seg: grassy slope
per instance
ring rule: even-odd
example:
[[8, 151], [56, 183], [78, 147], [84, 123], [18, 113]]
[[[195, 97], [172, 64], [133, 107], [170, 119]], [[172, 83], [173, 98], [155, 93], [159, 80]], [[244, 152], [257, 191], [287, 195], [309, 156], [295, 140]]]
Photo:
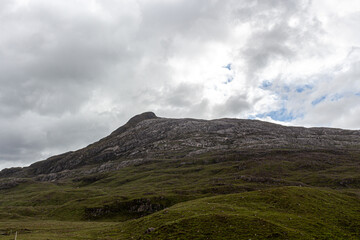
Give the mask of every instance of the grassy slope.
[[[111, 233], [115, 236], [125, 239], [135, 238], [154, 239], [207, 239], [255, 239], [312, 239], [317, 237], [323, 239], [360, 239], [360, 199], [331, 191], [300, 187], [284, 187], [237, 194], [231, 194], [199, 199], [179, 204], [151, 215], [124, 223]], [[151, 227], [156, 228], [153, 232], [146, 234], [146, 230]]]
[[[14, 239], [15, 232], [18, 232], [18, 240], [24, 239], [29, 240], [67, 240], [94, 239], [98, 239], [97, 234], [105, 229], [107, 229], [115, 226], [119, 223], [111, 223], [107, 222], [103, 223], [95, 222], [78, 222], [42, 220], [32, 219], [33, 220], [3, 221], [0, 222], [0, 239], [5, 240]], [[104, 239], [100, 237], [99, 239]]]
[[[228, 194], [198, 199], [177, 204], [166, 209], [144, 217], [119, 223], [109, 222], [71, 222], [41, 221], [20, 221], [0, 222], [0, 232], [7, 234], [18, 230], [22, 239], [157, 239], [315, 239], [360, 239], [360, 201], [357, 197], [336, 192], [338, 191], [303, 187], [281, 187], [235, 194]], [[8, 235], [0, 235], [0, 239], [10, 239]], [[149, 233], [145, 231], [151, 227], [156, 229]]]
[[[346, 223], [352, 222], [358, 227], [359, 219], [354, 217], [354, 212], [358, 211], [359, 201], [354, 197], [350, 197], [343, 193], [359, 196], [360, 178], [359, 156], [347, 154], [340, 155], [327, 152], [297, 152], [277, 151], [272, 154], [248, 156], [236, 155], [226, 157], [205, 155], [196, 159], [162, 160], [139, 166], [128, 167], [115, 172], [102, 174], [56, 183], [27, 182], [11, 189], [0, 191], [0, 230], [6, 231], [8, 225], [18, 229], [31, 229], [30, 233], [23, 233], [38, 239], [44, 239], [47, 232], [55, 235], [48, 239], [64, 239], [59, 226], [63, 225], [73, 237], [70, 239], [95, 239], [96, 233], [105, 228], [107, 233], [114, 222], [123, 221], [118, 228], [126, 232], [112, 231], [116, 239], [121, 236], [128, 238], [130, 230], [140, 236], [149, 227], [157, 227], [155, 232], [144, 236], [148, 238], [158, 238], [173, 231], [178, 238], [181, 229], [185, 237], [188, 233], [197, 235], [197, 229], [206, 229], [198, 235], [215, 234], [205, 227], [212, 222], [218, 222], [219, 235], [234, 233], [234, 236], [258, 233], [266, 236], [273, 234], [278, 237], [295, 236], [313, 236], [315, 229], [323, 229], [319, 236], [327, 233], [333, 236], [345, 236], [352, 233], [359, 234], [355, 228], [347, 228]], [[308, 204], [304, 206], [306, 214], [300, 214], [301, 207], [286, 208], [282, 205], [272, 205], [282, 195], [291, 201], [306, 201], [310, 203], [318, 199], [315, 206]], [[172, 213], [178, 212], [187, 215], [183, 218], [173, 217], [169, 213], [170, 219], [160, 217], [162, 212], [145, 216], [163, 208], [172, 206], [177, 203], [181, 203], [168, 210]], [[224, 195], [232, 193], [241, 193], [247, 199], [257, 203], [249, 206], [245, 201], [228, 203], [219, 208], [226, 196], [234, 200], [238, 195]], [[218, 195], [219, 202], [213, 205], [215, 209], [225, 209], [219, 212], [206, 207], [207, 197]], [[324, 187], [336, 189], [329, 192], [308, 188], [278, 188], [284, 186]], [[34, 220], [43, 230], [31, 230]], [[207, 213], [202, 215], [197, 213], [191, 205]], [[306, 191], [304, 200], [296, 194], [302, 191]], [[322, 216], [332, 216], [330, 221], [321, 220]], [[237, 211], [233, 214], [229, 210], [229, 206]], [[81, 226], [82, 231], [75, 230], [77, 225]], [[330, 213], [327, 209], [332, 209], [335, 214]], [[87, 222], [94, 219], [99, 222]], [[134, 228], [139, 223], [142, 227]], [[315, 211], [318, 207], [322, 211]], [[288, 227], [288, 223], [295, 223]], [[232, 239], [230, 235], [225, 239]], [[88, 214], [89, 209], [94, 211]], [[180, 220], [177, 223], [173, 218]], [[264, 192], [255, 191], [260, 189]]]

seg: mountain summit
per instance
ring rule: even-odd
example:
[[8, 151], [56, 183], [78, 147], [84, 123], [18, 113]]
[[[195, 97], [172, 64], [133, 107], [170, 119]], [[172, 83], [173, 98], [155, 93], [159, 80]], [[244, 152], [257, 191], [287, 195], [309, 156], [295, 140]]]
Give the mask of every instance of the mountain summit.
[[286, 149], [290, 151], [320, 150], [342, 151], [357, 150], [360, 145], [360, 131], [356, 131], [327, 128], [315, 128], [289, 127], [256, 120], [232, 119], [227, 118], [212, 120], [186, 119], [173, 119], [157, 117], [153, 112], [146, 112], [133, 117], [125, 124], [101, 140], [75, 152], [70, 152], [55, 156], [43, 161], [37, 162], [28, 167], [22, 168], [6, 169], [0, 172], [0, 176], [35, 177], [45, 180], [52, 180], [79, 174], [88, 174], [90, 170], [84, 171], [80, 169], [88, 166], [92, 166], [91, 172], [103, 171], [107, 168], [111, 170], [127, 165], [138, 164], [156, 159], [177, 159], [200, 156], [206, 154], [218, 155], [231, 154], [264, 154], [279, 149]]
[[158, 117], [152, 112], [145, 112], [141, 114], [139, 114], [133, 117], [123, 126], [122, 126], [113, 132], [111, 135], [118, 135], [124, 132], [130, 128], [133, 127], [140, 122], [144, 120], [151, 119], [155, 119]]

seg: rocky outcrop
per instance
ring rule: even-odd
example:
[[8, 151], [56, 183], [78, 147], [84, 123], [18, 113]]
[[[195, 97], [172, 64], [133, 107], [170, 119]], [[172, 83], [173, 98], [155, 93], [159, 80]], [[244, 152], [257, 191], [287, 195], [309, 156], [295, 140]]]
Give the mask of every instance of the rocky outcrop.
[[84, 213], [85, 219], [90, 220], [94, 220], [112, 216], [118, 214], [122, 214], [126, 213], [128, 215], [130, 214], [139, 217], [147, 215], [158, 211], [166, 208], [166, 205], [156, 202], [162, 199], [146, 199], [142, 198], [140, 199], [136, 199], [129, 201], [119, 202], [115, 202], [111, 204], [102, 206], [100, 207], [86, 208]]
[[65, 153], [33, 164], [26, 168], [6, 169], [0, 172], [0, 177], [36, 177], [40, 180], [52, 181], [73, 174], [75, 170], [85, 166], [94, 165], [82, 172], [91, 173], [104, 172], [121, 168], [133, 164], [142, 164], [150, 159], [179, 159], [199, 156], [209, 153], [218, 153], [225, 154], [231, 152], [242, 152], [273, 151], [277, 149], [312, 150], [324, 149], [337, 151], [342, 150], [360, 150], [360, 131], [356, 131], [327, 128], [316, 128], [288, 127], [266, 122], [255, 120], [229, 119], [204, 120], [192, 119], [170, 119], [157, 117], [154, 113], [146, 112], [132, 118], [123, 126], [99, 141], [77, 151]]
[[9, 178], [7, 179], [0, 180], [0, 190], [10, 189], [15, 187], [22, 183], [28, 182], [30, 180], [18, 178]]
[[19, 167], [14, 167], [12, 168], [7, 168], [3, 169], [0, 173], [1, 174], [0, 176], [3, 177], [10, 177], [14, 175], [19, 172], [22, 172], [23, 168]]

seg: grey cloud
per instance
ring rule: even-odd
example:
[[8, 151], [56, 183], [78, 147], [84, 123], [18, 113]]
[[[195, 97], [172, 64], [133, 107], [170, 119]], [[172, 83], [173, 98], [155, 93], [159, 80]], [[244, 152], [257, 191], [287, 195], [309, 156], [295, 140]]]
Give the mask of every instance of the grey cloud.
[[[41, 151], [43, 146], [42, 147], [41, 135], [38, 130], [26, 123], [21, 121], [11, 122], [7, 122], [1, 121], [2, 127], [0, 137], [0, 157], [2, 161], [12, 161], [21, 163], [23, 161], [29, 160], [32, 158], [37, 158], [39, 155], [39, 151]], [[23, 123], [23, 126], [20, 125]]]
[[360, 104], [360, 97], [352, 95], [341, 99], [337, 101], [325, 101], [320, 103], [314, 107], [309, 109], [303, 119], [299, 119], [293, 122], [300, 125], [313, 126], [319, 126], [338, 127], [350, 129], [360, 129], [359, 125], [360, 117], [360, 108], [358, 107]]
[[133, 101], [137, 101], [135, 100], [140, 98], [143, 104], [153, 104], [157, 108], [178, 109], [176, 110], [183, 109], [188, 109], [193, 105], [197, 103], [202, 101], [203, 91], [204, 89], [202, 85], [194, 83], [181, 83], [176, 85], [172, 85], [168, 84], [158, 89], [156, 88], [148, 89], [142, 92], [133, 99]]
[[275, 27], [269, 31], [265, 30], [252, 35], [248, 42], [248, 46], [243, 50], [241, 55], [246, 58], [247, 69], [246, 70], [248, 79], [251, 80], [256, 73], [266, 67], [267, 67], [270, 62], [279, 58], [289, 59], [295, 55], [294, 51], [291, 47], [286, 44], [291, 33], [290, 32], [288, 27], [279, 25]]
[[78, 111], [80, 107], [90, 96], [89, 90], [89, 86], [85, 86], [75, 83], [71, 84], [55, 85], [40, 82], [24, 81], [23, 83], [4, 85], [1, 91], [0, 100], [1, 101], [0, 110], [4, 117], [13, 117], [20, 116], [25, 112], [32, 111], [42, 115], [61, 115], [67, 112], [74, 112]]
[[[315, 80], [311, 87], [298, 93], [293, 85], [289, 87], [294, 90], [283, 94], [282, 98], [286, 99], [284, 103], [289, 111], [293, 112], [302, 117], [293, 121], [293, 124], [311, 126], [323, 126], [347, 128], [359, 128], [359, 119], [360, 107], [359, 109], [360, 98], [359, 94], [360, 90], [359, 79], [360, 81], [360, 68], [358, 67], [360, 62], [360, 52], [356, 49], [352, 49], [341, 65], [337, 65], [311, 76]], [[300, 82], [307, 79], [299, 79]], [[315, 101], [321, 99], [321, 101]]]
[[219, 117], [221, 117], [242, 116], [241, 114], [247, 110], [251, 109], [251, 104], [246, 95], [233, 95], [228, 98], [223, 104], [219, 104], [213, 107], [214, 116]]
[[[256, 75], [273, 62], [273, 61], [280, 60], [290, 61], [301, 55], [305, 54], [304, 48], [317, 43], [317, 35], [321, 34], [322, 30], [318, 20], [312, 17], [308, 10], [309, 6], [309, 1], [293, 1], [273, 0], [271, 1], [254, 1], [254, 2], [234, 11], [234, 15], [242, 22], [248, 22], [253, 29], [251, 36], [247, 40], [247, 42], [240, 52], [239, 57], [245, 59], [245, 72], [248, 81], [257, 83]], [[289, 23], [292, 17], [296, 17], [300, 23], [296, 26], [290, 26]]]
[[44, 117], [30, 113], [19, 118], [14, 121], [16, 122], [0, 121], [2, 128], [0, 132], [0, 157], [1, 161], [13, 162], [13, 166], [18, 165], [25, 165], [29, 163], [47, 158], [51, 155], [60, 153], [71, 150], [75, 150], [97, 140], [112, 130], [106, 123], [112, 116], [97, 116], [93, 114], [84, 115], [80, 114], [73, 115], [69, 114], [60, 118]]
[[177, 87], [174, 91], [165, 94], [166, 98], [165, 102], [166, 102], [175, 107], [180, 107], [187, 108], [191, 106], [193, 104], [194, 100], [198, 99], [202, 94], [201, 95], [202, 87], [200, 86], [192, 85], [183, 83], [178, 86]]
[[144, 4], [141, 6], [143, 21], [143, 30], [141, 34], [157, 34], [161, 36], [164, 35], [180, 35], [189, 37], [189, 36], [193, 37], [193, 40], [213, 38], [223, 38], [227, 33], [226, 29], [227, 27], [223, 19], [227, 17], [227, 12], [230, 6], [230, 1], [226, 3], [222, 1], [215, 1], [199, 0], [197, 1], [160, 1], [154, 4], [154, 2], [143, 1]]
[[[0, 46], [2, 50], [0, 57], [2, 78], [0, 80], [2, 87], [0, 91], [0, 98], [6, 107], [1, 108], [5, 113], [20, 114], [24, 111], [30, 110], [45, 114], [49, 113], [62, 114], [68, 111], [76, 111], [90, 98], [92, 89], [103, 82], [103, 78], [109, 68], [125, 61], [130, 61], [134, 56], [129, 50], [126, 43], [122, 37], [129, 33], [118, 34], [117, 28], [128, 25], [137, 20], [130, 16], [121, 20], [122, 22], [109, 23], [99, 17], [78, 9], [73, 14], [65, 15], [51, 4], [39, 1], [33, 1], [29, 7], [20, 8], [2, 20], [2, 24], [6, 34], [0, 34]], [[61, 6], [65, 7], [64, 11], [71, 11], [67, 5]]]
[[155, 87], [143, 89], [131, 98], [131, 102], [128, 103], [129, 106], [134, 106], [130, 109], [128, 109], [129, 112], [135, 114], [139, 112], [149, 111], [150, 110], [155, 112], [158, 116], [173, 117], [179, 117], [179, 113], [181, 113], [181, 117], [196, 117], [201, 118], [205, 117], [210, 118], [212, 117], [212, 108], [208, 99], [204, 98], [204, 86], [196, 83], [186, 83], [184, 82], [179, 84], [165, 84], [158, 88]]

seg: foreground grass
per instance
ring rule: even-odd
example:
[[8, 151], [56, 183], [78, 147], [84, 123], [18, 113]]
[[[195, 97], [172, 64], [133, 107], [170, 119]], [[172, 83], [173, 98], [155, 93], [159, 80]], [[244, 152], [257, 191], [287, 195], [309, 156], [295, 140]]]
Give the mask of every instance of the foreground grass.
[[211, 197], [207, 197], [180, 203], [155, 213], [135, 219], [122, 222], [100, 222], [86, 221], [80, 222], [41, 220], [34, 219], [24, 220], [16, 220], [0, 222], [0, 239], [13, 239], [14, 233], [18, 231], [18, 239], [38, 240], [85, 239], [102, 239], [106, 240], [117, 239], [360, 239], [360, 199], [354, 195], [345, 194], [332, 190], [302, 187], [282, 187], [235, 194], [228, 194]]
[[[109, 233], [103, 233], [116, 239], [360, 239], [360, 200], [356, 197], [338, 193], [334, 191], [296, 187], [279, 188], [236, 194], [231, 194], [199, 199], [178, 204], [172, 207], [145, 217], [123, 223]], [[149, 228], [155, 231], [146, 233]]]
[[44, 221], [33, 219], [29, 221], [18, 220], [12, 221], [0, 222], [0, 239], [5, 240], [14, 239], [15, 233], [18, 233], [17, 239], [20, 240], [24, 239], [29, 240], [64, 240], [75, 239], [73, 240], [82, 239], [105, 239], [100, 237], [97, 237], [98, 233], [106, 228], [110, 228], [115, 226], [119, 223], [104, 222], [80, 222], [58, 221], [52, 221], [50, 220]]
[[342, 154], [323, 151], [306, 152], [278, 150], [273, 153], [239, 154], [220, 156], [215, 154], [183, 159], [158, 159], [139, 166], [130, 166], [116, 171], [69, 178], [54, 182], [40, 182], [29, 179], [15, 187], [0, 190], [0, 239], [14, 239], [14, 232], [18, 231], [19, 235], [18, 239], [47, 239], [51, 240], [62, 239], [315, 239], [359, 239], [360, 219], [360, 154]]
[[[237, 154], [224, 156], [210, 155], [178, 160], [165, 159], [157, 160], [138, 166], [131, 166], [112, 172], [95, 174], [88, 176], [80, 176], [75, 179], [66, 179], [55, 182], [37, 182], [31, 179], [11, 189], [0, 190], [0, 220], [31, 218], [70, 221], [95, 220], [102, 221], [123, 221], [149, 214], [155, 211], [127, 211], [136, 208], [134, 201], [147, 199], [151, 204], [157, 204], [156, 211], [180, 202], [217, 195], [244, 192], [283, 186], [295, 186], [326, 187], [360, 194], [360, 155], [344, 154], [340, 155], [329, 152], [298, 152], [279, 150], [273, 153], [246, 155]], [[87, 209], [95, 209], [106, 208], [110, 210], [96, 216], [87, 214]]]

